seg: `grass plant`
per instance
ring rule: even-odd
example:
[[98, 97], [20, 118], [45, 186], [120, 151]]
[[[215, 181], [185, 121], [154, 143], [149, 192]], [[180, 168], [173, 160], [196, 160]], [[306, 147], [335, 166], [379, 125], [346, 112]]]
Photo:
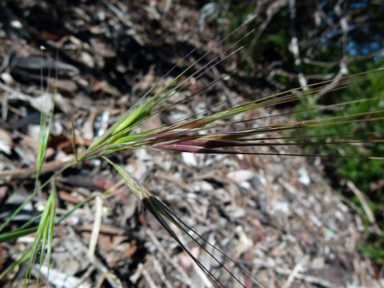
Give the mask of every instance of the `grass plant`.
[[[239, 51], [242, 47], [235, 49], [240, 40], [183, 81], [180, 80], [191, 68], [210, 52], [223, 42], [221, 41], [206, 54], [153, 96], [149, 97], [152, 88], [115, 123], [102, 135], [98, 137], [83, 155], [77, 155], [74, 132], [72, 135], [73, 145], [76, 161], [58, 171], [44, 183], [39, 184], [39, 176], [45, 157], [53, 114], [53, 108], [49, 115], [43, 107], [41, 115], [35, 191], [0, 227], [0, 243], [7, 242], [32, 233], [36, 233], [33, 245], [20, 259], [10, 266], [0, 275], [0, 279], [15, 266], [29, 259], [24, 285], [26, 287], [31, 274], [31, 268], [39, 256], [40, 269], [45, 256], [50, 264], [54, 227], [83, 204], [101, 195], [95, 194], [77, 205], [65, 215], [56, 220], [56, 192], [54, 182], [55, 178], [68, 168], [89, 159], [100, 157], [109, 163], [123, 178], [129, 188], [139, 199], [143, 205], [195, 262], [215, 287], [224, 287], [222, 283], [191, 254], [172, 228], [177, 227], [197, 244], [216, 261], [220, 263], [197, 239], [202, 239], [207, 245], [211, 245], [191, 228], [184, 223], [164, 204], [147, 190], [142, 183], [126, 170], [108, 158], [110, 154], [123, 149], [142, 149], [211, 154], [233, 154], [276, 155], [290, 157], [352, 158], [361, 161], [382, 161], [384, 157], [374, 156], [361, 157], [357, 155], [323, 154], [294, 154], [264, 153], [251, 150], [240, 150], [239, 148], [255, 147], [265, 145], [284, 145], [313, 146], [367, 143], [378, 145], [384, 141], [381, 133], [364, 137], [356, 137], [353, 132], [345, 135], [332, 135], [332, 141], [316, 141], [317, 138], [322, 139], [325, 135], [310, 135], [311, 142], [294, 133], [290, 136], [280, 136], [281, 132], [285, 134], [293, 132], [329, 126], [372, 122], [384, 119], [384, 111], [371, 107], [363, 112], [337, 116], [293, 121], [283, 124], [253, 128], [248, 125], [268, 117], [275, 117], [299, 114], [300, 115], [320, 111], [326, 107], [305, 108], [291, 113], [239, 121], [235, 122], [231, 120], [233, 116], [263, 107], [269, 107], [312, 97], [324, 91], [335, 91], [341, 88], [347, 87], [353, 83], [373, 78], [383, 78], [384, 67], [367, 72], [345, 77], [338, 82], [337, 86], [330, 86], [332, 81], [326, 81], [308, 86], [307, 89], [298, 88], [238, 105], [225, 110], [220, 110], [220, 104], [213, 108], [217, 111], [208, 115], [185, 118], [172, 124], [134, 134], [135, 129], [145, 121], [173, 105], [167, 105], [167, 100], [187, 86], [193, 78], [198, 78], [227, 57]], [[12, 220], [36, 194], [49, 185], [51, 191], [42, 213], [16, 230], [7, 232], [3, 232]], [[330, 105], [328, 108], [338, 105], [348, 106], [376, 101], [377, 96], [372, 99], [363, 99]], [[259, 286], [264, 286], [246, 270], [237, 265]], [[237, 130], [229, 130], [233, 124], [243, 124], [244, 128]], [[225, 266], [224, 269], [234, 277], [241, 287], [246, 287]], [[285, 141], [278, 143], [274, 142], [277, 138]], [[231, 33], [237, 32], [244, 24]], [[228, 258], [225, 254], [212, 246], [215, 249]], [[188, 97], [192, 97], [202, 91], [200, 91]], [[100, 196], [108, 195], [107, 191]], [[250, 35], [250, 31], [242, 39]], [[38, 219], [39, 224], [35, 225]]]

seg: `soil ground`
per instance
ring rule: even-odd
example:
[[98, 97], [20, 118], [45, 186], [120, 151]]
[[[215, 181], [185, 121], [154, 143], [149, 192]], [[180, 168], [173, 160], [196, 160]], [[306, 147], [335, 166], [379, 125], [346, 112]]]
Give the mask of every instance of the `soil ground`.
[[[159, 83], [154, 93], [215, 45], [220, 39], [205, 23], [202, 33], [198, 4], [193, 1], [84, 1], [29, 1], [19, 0], [2, 3], [2, 26], [0, 30], [2, 122], [1, 134], [0, 195], [2, 220], [33, 191], [40, 103], [52, 104], [53, 84], [43, 98], [40, 88], [40, 69], [42, 65], [47, 76], [50, 61], [40, 61], [40, 45], [45, 46], [44, 59], [59, 59], [58, 95], [52, 132], [41, 182], [74, 158], [71, 143], [71, 114], [74, 121], [79, 153], [155, 84]], [[359, 253], [357, 247], [362, 238], [362, 220], [324, 180], [321, 161], [298, 157], [282, 157], [274, 155], [198, 155], [136, 150], [116, 153], [111, 159], [133, 173], [153, 194], [164, 202], [180, 219], [236, 262], [244, 267], [267, 287], [379, 287], [376, 267]], [[59, 205], [56, 214], [61, 215], [90, 195], [119, 184], [103, 202], [100, 232], [94, 257], [88, 253], [96, 206], [94, 201], [77, 210], [55, 229], [49, 284], [56, 287], [211, 287], [210, 283], [182, 249], [147, 211], [143, 210], [140, 203], [106, 162], [96, 159], [66, 170], [56, 181]], [[249, 80], [240, 69], [238, 73], [192, 98], [147, 121], [141, 129], [146, 130], [170, 123], [185, 116], [197, 114], [221, 103], [224, 109], [251, 98], [257, 99], [277, 91], [263, 76]], [[237, 287], [237, 283], [228, 273], [185, 234], [178, 232], [178, 236], [189, 248], [192, 254], [219, 279], [224, 287]], [[174, 103], [207, 86], [237, 63], [234, 57], [204, 74], [173, 98]], [[262, 118], [251, 125], [265, 126], [289, 121], [276, 106], [248, 112], [234, 120]], [[0, 263], [1, 270], [5, 268], [31, 245], [34, 238], [30, 235], [0, 246], [1, 255], [13, 255]], [[41, 212], [49, 190], [45, 189], [12, 223], [14, 229]], [[211, 247], [204, 246], [248, 287], [257, 287], [257, 283]], [[21, 265], [2, 280], [3, 287], [22, 287], [27, 266]], [[265, 145], [252, 150], [261, 153], [303, 153], [299, 148]], [[226, 48], [217, 46], [210, 55], [185, 75], [189, 76]], [[54, 70], [48, 79], [45, 75], [42, 82], [54, 84]], [[41, 285], [46, 283], [46, 269], [43, 265]], [[167, 72], [179, 61], [179, 66], [164, 78]], [[195, 47], [194, 53], [182, 60]]]

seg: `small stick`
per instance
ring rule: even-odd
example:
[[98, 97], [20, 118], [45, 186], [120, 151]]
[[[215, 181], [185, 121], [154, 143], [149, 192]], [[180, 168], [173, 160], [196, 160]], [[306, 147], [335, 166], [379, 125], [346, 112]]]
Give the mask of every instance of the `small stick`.
[[98, 195], [95, 199], [95, 214], [93, 226], [89, 245], [89, 251], [90, 257], [94, 257], [95, 250], [100, 230], [102, 214], [102, 198]]
[[[29, 168], [25, 168], [14, 170], [0, 171], [0, 183], [3, 182], [9, 182], [12, 180], [23, 180], [29, 178], [35, 178], [36, 176], [36, 167], [31, 167]], [[54, 161], [43, 164], [42, 169], [41, 167], [40, 175], [55, 171], [64, 167], [74, 161], [72, 159], [64, 162], [60, 161]]]
[[357, 188], [353, 182], [349, 181], [347, 181], [347, 185], [352, 192], [357, 196], [362, 205], [363, 209], [367, 216], [369, 221], [374, 228], [376, 233], [381, 236], [382, 234], [382, 232], [376, 223], [375, 218], [371, 210], [368, 205], [362, 192]]
[[287, 280], [282, 287], [283, 288], [289, 288], [291, 285], [293, 281], [296, 277], [299, 271], [302, 267], [305, 262], [307, 262], [308, 258], [308, 255], [307, 255], [300, 261], [298, 262], [290, 274]]

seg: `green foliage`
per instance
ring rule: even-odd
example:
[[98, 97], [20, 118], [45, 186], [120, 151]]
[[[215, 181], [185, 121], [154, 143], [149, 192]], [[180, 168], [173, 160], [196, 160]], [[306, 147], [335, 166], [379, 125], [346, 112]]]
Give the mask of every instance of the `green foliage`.
[[[339, 125], [329, 125], [300, 130], [298, 134], [309, 142], [313, 141], [312, 137], [320, 135], [328, 135], [323, 137], [316, 137], [316, 142], [333, 142], [352, 138], [362, 142], [353, 144], [323, 145], [308, 146], [306, 149], [314, 153], [325, 155], [331, 155], [351, 157], [381, 157], [384, 153], [384, 143], [374, 141], [383, 135], [384, 119], [379, 119], [375, 121], [353, 121]], [[367, 81], [353, 83], [350, 87], [342, 91], [336, 91], [318, 100], [314, 105], [329, 105], [366, 99], [368, 101], [362, 101], [336, 107], [341, 109], [335, 109], [331, 111], [317, 109], [294, 115], [296, 119], [301, 121], [311, 119], [344, 116], [379, 111], [375, 117], [382, 117], [384, 108], [384, 84], [383, 77], [377, 78], [372, 77]], [[331, 159], [339, 174], [353, 182], [368, 198], [367, 203], [373, 212], [380, 227], [384, 228], [383, 206], [379, 203], [384, 203], [384, 189], [379, 187], [375, 189], [370, 188], [384, 178], [384, 161], [363, 161], [357, 158], [347, 158], [341, 157]], [[384, 264], [384, 242], [382, 238], [380, 241], [373, 241], [361, 247], [362, 252], [378, 263]], [[384, 59], [361, 67], [355, 65], [350, 68], [350, 72], [355, 73], [359, 72], [363, 69], [375, 69], [384, 65]], [[302, 101], [294, 110], [308, 109], [307, 102]], [[359, 205], [358, 197], [352, 197], [353, 201]], [[367, 119], [368, 115], [361, 115], [358, 119]]]
[[[384, 121], [383, 119], [375, 121], [367, 121], [346, 123], [339, 125], [330, 125], [301, 130], [301, 133], [306, 136], [328, 135], [323, 137], [317, 137], [317, 142], [332, 142], [352, 138], [366, 143], [345, 144], [331, 145], [320, 145], [315, 148], [310, 148], [323, 155], [334, 155], [358, 157], [379, 157], [383, 155], [384, 147], [383, 143], [374, 143], [375, 139], [383, 133]], [[384, 83], [382, 78], [372, 78], [367, 81], [354, 83], [350, 87], [343, 91], [335, 91], [320, 98], [315, 105], [330, 105], [344, 103], [359, 100], [366, 99], [369, 101], [361, 102], [362, 101], [335, 107], [334, 111], [322, 110], [313, 110], [295, 115], [299, 121], [311, 119], [336, 117], [360, 114], [367, 112], [381, 111], [384, 107]], [[380, 161], [361, 161], [361, 159], [338, 158], [334, 160], [337, 164], [340, 174], [351, 180], [363, 191], [369, 194], [371, 184], [376, 181], [384, 178], [384, 163]], [[367, 65], [366, 69], [374, 69], [382, 66], [384, 61]], [[312, 108], [302, 103], [296, 106], [295, 111]], [[357, 119], [368, 119], [369, 115], [362, 115]], [[358, 67], [353, 67], [350, 72], [358, 72]], [[377, 117], [384, 115], [380, 112]], [[370, 135], [368, 140], [366, 134]], [[348, 118], [343, 118], [343, 122]]]
[[[275, 74], [272, 80], [284, 85], [286, 89], [301, 86], [297, 77], [286, 77], [287, 73], [297, 76], [300, 72], [305, 76], [309, 85], [327, 79], [335, 77], [339, 71], [342, 60], [346, 60], [350, 75], [384, 66], [384, 59], [367, 64], [355, 60], [383, 48], [383, 4], [366, 1], [357, 2], [347, 0], [342, 2], [340, 16], [336, 12], [335, 5], [337, 1], [328, 1], [316, 3], [309, 1], [295, 1], [293, 11], [288, 2], [279, 7], [277, 1], [263, 3], [254, 1], [229, 1], [230, 8], [226, 16], [230, 23], [224, 33], [230, 31], [251, 13], [258, 14], [253, 24], [258, 36], [247, 48], [253, 60], [243, 64], [244, 57], [239, 57], [240, 67], [247, 67], [252, 73], [258, 65], [270, 66], [274, 63], [273, 69], [286, 72], [286, 74]], [[355, 117], [324, 121], [309, 126], [298, 124], [298, 130], [295, 134], [303, 142], [308, 144], [307, 153], [336, 156], [327, 160], [328, 167], [336, 168], [338, 174], [352, 181], [367, 196], [367, 201], [381, 227], [384, 228], [384, 204], [384, 189], [381, 183], [384, 179], [384, 163], [380, 161], [366, 161], [361, 158], [378, 157], [384, 155], [384, 146], [382, 142], [374, 142], [383, 137], [384, 120], [366, 121], [370, 116], [366, 114]], [[384, 110], [384, 85], [383, 76], [352, 84], [348, 89], [329, 92], [321, 97], [303, 97], [295, 108], [297, 121], [308, 121], [314, 119], [327, 119]], [[384, 241], [366, 248], [367, 255], [381, 263], [384, 263], [384, 254], [379, 250], [384, 248]], [[291, 45], [293, 37], [297, 37], [299, 53], [298, 60], [294, 58]], [[347, 19], [348, 31], [345, 35], [340, 27], [343, 17]], [[372, 100], [346, 104], [350, 101], [370, 99]], [[342, 105], [321, 109], [315, 108], [338, 104]], [[384, 113], [372, 114], [372, 117], [383, 117]], [[359, 204], [357, 197], [351, 200]], [[330, 143], [324, 145], [319, 142]], [[232, 37], [230, 41], [237, 40]], [[323, 137], [318, 135], [328, 135]]]
[[361, 245], [359, 248], [365, 255], [381, 265], [384, 265], [384, 237], [373, 237], [373, 239], [370, 239], [370, 245]]

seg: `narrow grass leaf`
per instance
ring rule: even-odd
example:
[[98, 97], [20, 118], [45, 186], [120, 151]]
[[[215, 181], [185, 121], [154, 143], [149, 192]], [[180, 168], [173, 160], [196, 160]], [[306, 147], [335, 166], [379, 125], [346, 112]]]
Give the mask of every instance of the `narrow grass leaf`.
[[4, 276], [8, 274], [10, 272], [16, 267], [21, 265], [23, 263], [28, 259], [31, 257], [32, 253], [32, 249], [33, 248], [29, 249], [23, 254], [21, 258], [17, 260], [12, 263], [6, 268], [5, 269], [0, 275], [0, 280], [4, 278]]
[[75, 129], [73, 116], [71, 115], [73, 114], [69, 113], [71, 122], [72, 129], [71, 134], [71, 141], [73, 152], [75, 156], [77, 162], [79, 162], [78, 155], [77, 157], [76, 140]]
[[35, 263], [38, 252], [40, 251], [40, 262], [38, 274], [37, 279], [37, 284], [39, 281], [40, 271], [41, 267], [44, 257], [46, 249], [48, 242], [48, 250], [49, 258], [51, 255], [51, 249], [54, 223], [54, 219], [56, 211], [56, 207], [55, 202], [56, 200], [54, 190], [48, 198], [47, 202], [43, 211], [32, 247], [32, 253], [28, 264], [26, 276], [24, 282], [24, 286], [25, 288], [31, 275], [32, 268], [34, 263]]

